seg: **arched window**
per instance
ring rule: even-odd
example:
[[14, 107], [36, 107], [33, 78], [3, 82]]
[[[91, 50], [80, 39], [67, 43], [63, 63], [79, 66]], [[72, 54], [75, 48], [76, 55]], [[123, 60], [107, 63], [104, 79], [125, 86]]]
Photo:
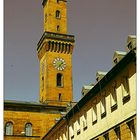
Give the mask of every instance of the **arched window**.
[[63, 85], [63, 75], [60, 73], [58, 73], [57, 76], [57, 87], [62, 87]]
[[13, 123], [11, 122], [7, 122], [5, 126], [5, 135], [13, 135]]
[[27, 123], [25, 126], [25, 135], [28, 136], [32, 136], [32, 124], [31, 123]]
[[60, 11], [58, 9], [56, 12], [56, 18], [60, 18]]

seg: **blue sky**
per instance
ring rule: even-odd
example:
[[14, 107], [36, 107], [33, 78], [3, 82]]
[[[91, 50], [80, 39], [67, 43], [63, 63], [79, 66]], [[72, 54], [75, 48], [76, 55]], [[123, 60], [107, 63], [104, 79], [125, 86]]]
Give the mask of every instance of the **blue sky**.
[[[74, 100], [78, 101], [81, 97], [81, 90], [83, 85], [88, 85], [95, 82], [96, 71], [109, 71], [112, 67], [112, 58], [115, 50], [125, 51], [127, 36], [131, 34], [136, 34], [136, 0], [118, 0], [114, 1], [110, 0], [76, 0], [72, 0], [67, 2], [68, 24], [68, 34], [75, 34], [75, 47], [73, 53], [73, 90]], [[4, 98], [7, 100], [32, 101], [39, 101], [39, 62], [36, 50], [38, 42], [43, 33], [43, 9], [40, 1], [28, 0], [5, 0], [4, 3], [4, 70]]]

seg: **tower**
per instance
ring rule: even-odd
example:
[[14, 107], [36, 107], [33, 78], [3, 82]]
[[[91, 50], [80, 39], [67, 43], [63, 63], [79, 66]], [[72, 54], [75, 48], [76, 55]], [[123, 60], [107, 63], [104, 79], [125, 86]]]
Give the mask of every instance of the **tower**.
[[43, 4], [42, 2], [44, 13], [44, 32], [42, 36], [37, 45], [37, 52], [40, 63], [40, 102], [42, 103], [46, 103], [50, 105], [60, 105], [64, 106], [73, 99], [72, 94], [72, 54], [74, 46], [74, 36], [72, 35], [68, 35], [67, 32], [67, 15], [66, 13], [67, 9], [66, 4], [66, 0], [43, 0]]

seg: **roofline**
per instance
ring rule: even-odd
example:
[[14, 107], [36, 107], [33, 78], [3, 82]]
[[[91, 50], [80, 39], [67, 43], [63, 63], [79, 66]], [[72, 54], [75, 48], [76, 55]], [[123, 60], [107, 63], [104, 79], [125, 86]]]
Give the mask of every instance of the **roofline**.
[[105, 87], [116, 75], [117, 74], [123, 69], [124, 69], [126, 65], [127, 65], [132, 61], [133, 61], [136, 56], [136, 52], [135, 54], [134, 50], [132, 50], [124, 56], [119, 62], [119, 63], [116, 64], [102, 79], [87, 93], [73, 108], [66, 114], [66, 118], [68, 118], [72, 117], [73, 113], [75, 113], [79, 111], [79, 109], [83, 107], [84, 104], [85, 106], [85, 102], [86, 103], [100, 91], [100, 89]]
[[46, 140], [44, 139], [48, 134], [49, 136], [49, 132], [50, 134], [52, 130], [53, 132], [53, 130], [56, 126], [60, 124], [61, 121], [64, 121], [64, 124], [66, 120], [65, 117], [61, 117], [59, 121], [48, 131], [48, 133], [43, 136], [41, 140]]
[[78, 112], [85, 104], [86, 103], [100, 91], [100, 89], [105, 87], [112, 79], [113, 78], [123, 69], [124, 69], [126, 65], [128, 65], [131, 61], [135, 60], [136, 56], [136, 54], [132, 49], [130, 52], [126, 54], [124, 58], [119, 61], [120, 62], [116, 64], [102, 79], [87, 93], [73, 108], [63, 117], [54, 125], [42, 139], [43, 140], [44, 140], [45, 137], [50, 134], [52, 130], [58, 125], [59, 125], [62, 120], [64, 120], [64, 118], [67, 120], [71, 118], [73, 115], [74, 114]]
[[[27, 102], [19, 101], [15, 101], [5, 100], [4, 103], [4, 110], [15, 110], [13, 109], [18, 107], [22, 110], [21, 111], [25, 111], [25, 107], [27, 109], [28, 108], [37, 109], [36, 112], [37, 110], [40, 111], [42, 109], [47, 109], [62, 110], [60, 109], [65, 110], [66, 110], [66, 107], [64, 106], [58, 106], [45, 104], [37, 103]], [[24, 106], [24, 108], [22, 109], [21, 108]]]

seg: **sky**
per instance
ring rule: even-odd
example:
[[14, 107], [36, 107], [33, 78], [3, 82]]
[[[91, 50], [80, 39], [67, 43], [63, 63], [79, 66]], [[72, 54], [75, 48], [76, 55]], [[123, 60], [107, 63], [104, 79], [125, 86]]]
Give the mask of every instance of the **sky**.
[[[96, 75], [96, 71], [103, 71], [108, 72], [112, 67], [112, 58], [116, 50], [125, 51], [126, 44], [128, 35], [136, 35], [136, 0], [67, 0], [68, 35], [69, 34], [75, 35], [75, 48], [74, 48], [72, 61], [73, 63], [73, 91], [74, 101], [78, 101], [81, 97], [81, 90], [83, 85], [87, 85], [95, 83]], [[37, 57], [37, 44], [43, 33], [43, 8], [41, 4], [43, 0], [4, 0], [4, 100], [32, 101], [39, 102], [39, 61]]]

